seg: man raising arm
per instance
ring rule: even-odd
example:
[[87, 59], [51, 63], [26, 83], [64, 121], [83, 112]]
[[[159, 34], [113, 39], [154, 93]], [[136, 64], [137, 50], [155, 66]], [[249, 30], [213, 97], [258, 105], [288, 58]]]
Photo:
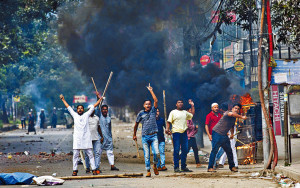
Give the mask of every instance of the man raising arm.
[[97, 91], [97, 96], [99, 99], [85, 114], [84, 112], [84, 108], [82, 105], [78, 105], [77, 108], [77, 113], [69, 106], [64, 97], [61, 93], [60, 98], [64, 104], [67, 108], [74, 120], [74, 124], [73, 143], [73, 172], [72, 176], [77, 176], [78, 170], [78, 169], [77, 162], [78, 164], [80, 150], [84, 150], [87, 155], [88, 155], [92, 170], [94, 176], [101, 172], [97, 170], [96, 169], [95, 161], [92, 149], [93, 148], [91, 134], [89, 128], [89, 119], [90, 115], [94, 112], [94, 108], [100, 104], [100, 102], [104, 99], [101, 97]]

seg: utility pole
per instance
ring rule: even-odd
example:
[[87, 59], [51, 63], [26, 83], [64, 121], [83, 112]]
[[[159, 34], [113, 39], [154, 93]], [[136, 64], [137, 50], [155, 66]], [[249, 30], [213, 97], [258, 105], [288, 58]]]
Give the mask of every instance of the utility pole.
[[267, 33], [265, 31], [267, 27], [266, 26], [265, 15], [264, 17], [265, 11], [265, 2], [266, 1], [262, 0], [262, 2], [260, 1], [261, 0], [257, 1], [257, 5], [259, 5], [259, 14], [258, 25], [261, 25], [259, 38], [258, 65], [258, 78], [259, 86], [260, 98], [262, 105], [262, 120], [263, 142], [263, 148], [264, 164], [265, 168], [267, 168], [269, 164], [270, 153], [270, 149], [272, 146], [270, 144], [270, 136], [267, 123], [269, 111], [269, 94], [268, 90], [267, 69], [268, 59], [265, 54], [266, 54], [264, 49], [262, 45], [263, 39], [263, 33]]
[[248, 70], [249, 74], [249, 89], [253, 88], [252, 87], [252, 83], [251, 79], [252, 73], [252, 68], [254, 64], [253, 63], [253, 52], [252, 37], [252, 12], [251, 7], [252, 7], [251, 5], [252, 1], [249, 1], [249, 10], [250, 8], [249, 13], [249, 38], [250, 52], [250, 56], [249, 71]]

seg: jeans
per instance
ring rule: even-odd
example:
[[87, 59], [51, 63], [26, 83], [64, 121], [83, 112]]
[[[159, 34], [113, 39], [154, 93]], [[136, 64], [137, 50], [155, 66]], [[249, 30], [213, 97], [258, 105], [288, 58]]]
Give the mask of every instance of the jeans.
[[195, 137], [191, 137], [188, 141], [188, 151], [189, 151], [191, 147], [193, 150], [196, 163], [196, 164], [200, 164], [199, 158], [198, 149]]
[[[188, 150], [188, 139], [186, 131], [183, 133], [173, 133], [173, 139], [174, 151], [173, 155], [174, 165], [174, 169], [180, 168], [179, 167], [179, 157], [181, 158], [181, 169], [187, 168], [186, 167], [186, 161]], [[179, 156], [179, 152], [181, 148], [181, 155]]]
[[[215, 168], [216, 166], [216, 162], [220, 160], [220, 159], [224, 153], [224, 149], [221, 147], [218, 152], [215, 159], [214, 166]], [[220, 165], [220, 162], [219, 163]], [[224, 164], [223, 163], [223, 165], [224, 165]]]
[[213, 131], [212, 134], [212, 150], [210, 155], [208, 169], [213, 168], [214, 163], [215, 161], [216, 155], [219, 150], [220, 147], [222, 147], [226, 153], [228, 157], [229, 168], [231, 169], [232, 168], [235, 166], [233, 160], [233, 155], [230, 143], [230, 140], [227, 135], [223, 135], [216, 133], [218, 132]]
[[22, 128], [23, 130], [23, 126], [26, 130], [26, 120], [21, 120]]
[[150, 147], [151, 145], [153, 156], [153, 163], [156, 164], [158, 163], [159, 157], [158, 141], [157, 134], [152, 134], [154, 135], [143, 135], [142, 138], [142, 143], [143, 147], [144, 155], [146, 170], [150, 170], [151, 169], [150, 164]]
[[[100, 140], [94, 140], [92, 141], [94, 156], [96, 157], [94, 157], [96, 169], [99, 169], [100, 165], [100, 157], [101, 157], [100, 153], [101, 145]], [[90, 163], [89, 158], [86, 152], [85, 151], [85, 156], [86, 168], [89, 169], [90, 167]]]
[[158, 160], [157, 167], [161, 167], [161, 168], [165, 166], [165, 143], [166, 142], [163, 141], [159, 142], [159, 146], [158, 144], [160, 156], [160, 160]]
[[[235, 139], [231, 139], [230, 141], [233, 155], [233, 159], [234, 161], [235, 167], [238, 167], [238, 162], [237, 157], [236, 146], [235, 148], [236, 141]], [[226, 153], [224, 153], [220, 159], [219, 164], [220, 164], [224, 165], [226, 157], [227, 157]]]

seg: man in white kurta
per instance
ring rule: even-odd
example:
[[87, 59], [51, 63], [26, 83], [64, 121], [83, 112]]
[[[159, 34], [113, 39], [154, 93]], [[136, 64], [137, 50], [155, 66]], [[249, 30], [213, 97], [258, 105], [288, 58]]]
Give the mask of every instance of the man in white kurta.
[[70, 113], [74, 120], [74, 124], [73, 145], [73, 176], [77, 176], [78, 170], [78, 163], [80, 152], [80, 150], [85, 150], [85, 153], [88, 155], [93, 173], [93, 175], [97, 175], [94, 157], [92, 149], [93, 148], [91, 135], [88, 122], [90, 115], [93, 113], [95, 106], [98, 106], [102, 99], [102, 97], [101, 99], [98, 92], [97, 95], [99, 99], [95, 105], [91, 107], [88, 111], [84, 113], [84, 108], [82, 105], [78, 105], [77, 108], [77, 112], [76, 112], [69, 106], [65, 100], [63, 95], [60, 95], [61, 100], [62, 100]]

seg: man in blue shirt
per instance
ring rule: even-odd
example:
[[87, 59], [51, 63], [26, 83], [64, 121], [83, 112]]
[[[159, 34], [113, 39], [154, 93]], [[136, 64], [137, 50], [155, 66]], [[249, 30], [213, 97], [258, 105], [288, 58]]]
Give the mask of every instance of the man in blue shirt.
[[156, 114], [156, 121], [158, 129], [158, 134], [157, 132], [158, 140], [158, 144], [160, 156], [160, 160], [158, 160], [158, 165], [157, 163], [158, 169], [158, 171], [165, 171], [168, 169], [165, 166], [165, 141], [164, 132], [164, 128], [166, 128], [165, 121], [162, 117], [159, 116], [160, 112], [158, 108]]
[[145, 100], [144, 103], [144, 110], [140, 111], [138, 115], [137, 116], [136, 122], [134, 128], [133, 140], [137, 140], [136, 134], [139, 123], [142, 123], [142, 142], [144, 153], [145, 164], [147, 172], [146, 178], [147, 177], [151, 177], [150, 166], [150, 147], [151, 145], [154, 160], [153, 163], [154, 163], [153, 167], [154, 173], [155, 175], [159, 175], [159, 173], [156, 165], [157, 165], [159, 159], [158, 138], [157, 134], [158, 132], [158, 128], [156, 122], [156, 112], [158, 105], [158, 100], [153, 91], [153, 88], [149, 85], [147, 88], [150, 92], [152, 96], [154, 101], [154, 105], [152, 107], [152, 104], [150, 100]]

